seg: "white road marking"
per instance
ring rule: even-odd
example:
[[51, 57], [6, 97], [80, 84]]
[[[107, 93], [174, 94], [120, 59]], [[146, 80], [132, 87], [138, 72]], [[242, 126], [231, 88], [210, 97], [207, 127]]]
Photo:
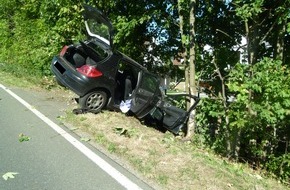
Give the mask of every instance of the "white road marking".
[[53, 129], [81, 152], [88, 158], [91, 160], [108, 174], [124, 187], [127, 189], [134, 190], [143, 190], [139, 186], [134, 183], [129, 179], [108, 163], [79, 141], [64, 130], [59, 126], [52, 121], [24, 100], [7, 88], [4, 85], [0, 84], [1, 88], [8, 93], [22, 104], [28, 109], [32, 112], [49, 126]]

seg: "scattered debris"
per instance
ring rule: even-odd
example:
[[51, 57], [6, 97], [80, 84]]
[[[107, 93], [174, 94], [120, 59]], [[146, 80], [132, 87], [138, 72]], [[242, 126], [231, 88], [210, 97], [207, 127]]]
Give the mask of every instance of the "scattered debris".
[[87, 113], [90, 112], [86, 109], [76, 108], [77, 109], [73, 109], [73, 113], [76, 115]]
[[86, 142], [88, 142], [92, 139], [84, 137], [83, 137], [79, 140]]
[[5, 173], [2, 177], [6, 182], [8, 179], [13, 179], [16, 177], [14, 176], [20, 173], [14, 172], [9, 172]]
[[131, 137], [131, 136], [128, 130], [124, 128], [120, 127], [117, 127], [114, 129], [116, 134], [121, 135], [119, 136]]
[[123, 99], [120, 104], [120, 110], [123, 112], [121, 113], [126, 113], [130, 110], [131, 104], [132, 99], [129, 99], [124, 102]]
[[69, 129], [72, 131], [74, 131], [79, 129], [79, 127], [74, 127]]
[[[77, 108], [75, 109], [73, 109], [73, 113], [76, 115], [88, 113], [92, 112], [89, 110], [90, 109]], [[98, 112], [93, 112], [93, 113], [97, 114], [97, 113], [101, 112], [101, 110]]]
[[29, 141], [31, 138], [28, 136], [22, 133], [20, 133], [19, 136], [19, 142]]

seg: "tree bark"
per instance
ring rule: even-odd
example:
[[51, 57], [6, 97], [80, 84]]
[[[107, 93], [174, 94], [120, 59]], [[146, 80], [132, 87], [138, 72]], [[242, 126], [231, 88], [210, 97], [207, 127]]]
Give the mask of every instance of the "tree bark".
[[[196, 0], [191, 0], [190, 3], [190, 42], [189, 66], [189, 78], [190, 94], [195, 95], [196, 95], [196, 90], [195, 71], [195, 58], [196, 54], [195, 49], [195, 12]], [[190, 115], [187, 128], [187, 132], [186, 137], [189, 138], [193, 136], [195, 129], [196, 122], [195, 119], [195, 115], [196, 111], [194, 110], [192, 110], [190, 114]], [[190, 104], [191, 106], [194, 104], [194, 100], [192, 99], [191, 98]]]
[[[187, 57], [188, 53], [187, 48], [187, 42], [183, 40], [185, 39], [184, 36], [184, 16], [182, 14], [182, 8], [181, 1], [179, 0], [178, 2], [178, 6], [179, 22], [180, 35], [182, 44], [182, 47], [184, 52], [180, 52], [183, 59], [184, 68], [185, 70], [184, 74], [185, 78], [185, 90], [188, 95], [190, 91], [189, 74], [189, 69], [187, 61], [188, 61]], [[186, 107], [188, 111], [190, 107], [190, 102], [187, 102]]]
[[284, 44], [284, 34], [285, 36], [287, 22], [285, 21], [283, 21], [281, 25], [280, 23], [277, 28], [276, 26], [276, 42], [274, 46], [274, 59], [283, 60], [284, 56], [283, 57], [284, 48], [283, 50]]

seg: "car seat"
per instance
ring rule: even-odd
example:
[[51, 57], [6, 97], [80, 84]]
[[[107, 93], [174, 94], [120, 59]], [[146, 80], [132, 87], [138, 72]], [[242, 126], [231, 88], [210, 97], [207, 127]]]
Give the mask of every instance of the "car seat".
[[78, 68], [84, 65], [85, 63], [85, 58], [81, 55], [79, 53], [75, 53], [73, 56], [73, 62], [71, 61], [75, 66], [77, 68]]
[[124, 100], [128, 100], [130, 97], [132, 93], [132, 82], [129, 76], [128, 77], [127, 76], [125, 80], [124, 91]]

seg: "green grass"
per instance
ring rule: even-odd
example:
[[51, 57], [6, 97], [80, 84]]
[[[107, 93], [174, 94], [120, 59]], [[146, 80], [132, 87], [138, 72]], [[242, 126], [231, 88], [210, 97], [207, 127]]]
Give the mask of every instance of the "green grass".
[[157, 179], [159, 183], [165, 186], [167, 185], [169, 177], [166, 175], [165, 174], [157, 176]]
[[24, 78], [20, 77], [16, 77], [9, 73], [5, 72], [1, 70], [1, 66], [0, 69], [0, 80], [2, 84], [15, 86], [22, 87], [29, 87], [34, 84], [30, 81]]
[[24, 70], [22, 70], [22, 72], [20, 67], [15, 68], [8, 64], [1, 64], [0, 62], [0, 80], [2, 84], [26, 88], [31, 87], [40, 87], [48, 90], [54, 88], [60, 88], [54, 80], [52, 76], [48, 76], [30, 75]]

